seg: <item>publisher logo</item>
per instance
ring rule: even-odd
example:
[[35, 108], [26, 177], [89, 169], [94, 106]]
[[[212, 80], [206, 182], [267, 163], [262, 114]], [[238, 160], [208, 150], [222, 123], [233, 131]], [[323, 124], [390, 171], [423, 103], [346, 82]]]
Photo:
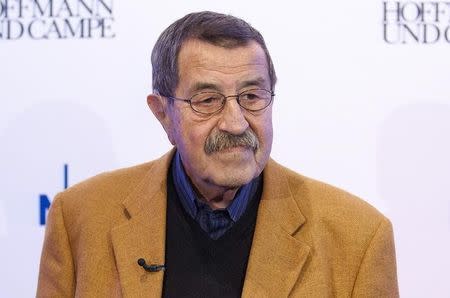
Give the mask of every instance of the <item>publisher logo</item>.
[[113, 30], [114, 17], [113, 16], [113, 0], [0, 0], [0, 40], [16, 40], [25, 38], [38, 40], [47, 39], [81, 39], [104, 38], [112, 38], [116, 36]]
[[394, 1], [385, 1], [383, 4], [383, 37], [385, 42], [391, 44], [425, 44], [450, 43], [450, 2], [434, 2]]

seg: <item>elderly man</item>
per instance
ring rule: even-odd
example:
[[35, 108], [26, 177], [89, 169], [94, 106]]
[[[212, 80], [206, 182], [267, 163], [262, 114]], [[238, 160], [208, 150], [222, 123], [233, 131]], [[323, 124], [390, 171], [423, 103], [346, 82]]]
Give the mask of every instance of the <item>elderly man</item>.
[[153, 78], [153, 93], [147, 97], [148, 106], [161, 124], [174, 148], [160, 159], [145, 164], [100, 175], [72, 187], [57, 196], [51, 206], [41, 262], [38, 290], [38, 297], [241, 297], [398, 297], [394, 246], [391, 223], [371, 206], [346, 192], [297, 174], [270, 159], [272, 140], [272, 106], [274, 102], [276, 77], [271, 58], [260, 33], [244, 21], [235, 17], [211, 12], [201, 12], [187, 15], [169, 26], [160, 36], [152, 52]]

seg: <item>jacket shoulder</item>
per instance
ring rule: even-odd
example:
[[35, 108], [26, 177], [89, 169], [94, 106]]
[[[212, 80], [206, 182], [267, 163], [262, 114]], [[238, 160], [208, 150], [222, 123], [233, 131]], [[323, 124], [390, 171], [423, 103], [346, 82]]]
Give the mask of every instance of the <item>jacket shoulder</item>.
[[370, 204], [361, 198], [333, 185], [302, 175], [280, 165], [285, 172], [291, 189], [297, 202], [307, 213], [312, 212], [311, 216], [325, 216], [333, 218], [350, 219], [366, 218], [373, 220], [381, 220], [385, 218], [383, 214]]
[[85, 204], [89, 201], [96, 201], [106, 199], [110, 202], [120, 203], [120, 199], [123, 199], [127, 195], [141, 182], [144, 177], [152, 168], [155, 161], [151, 161], [143, 164], [102, 173], [87, 179], [72, 186], [57, 195], [57, 197], [61, 197], [65, 204], [73, 203], [74, 204]]
[[363, 241], [368, 241], [376, 231], [380, 225], [385, 224], [390, 225], [389, 220], [380, 212], [374, 207], [362, 199], [346, 191], [331, 185], [302, 175], [292, 170], [278, 164], [276, 164], [279, 170], [287, 180], [291, 193], [313, 234], [315, 232], [339, 238], [344, 241], [353, 242], [357, 236]]
[[161, 164], [161, 160], [156, 160], [150, 162], [130, 167], [102, 173], [74, 185], [56, 195], [52, 203], [58, 202], [61, 211], [68, 226], [78, 225], [100, 224], [100, 222], [106, 226], [111, 226], [124, 219], [124, 208], [122, 203], [141, 183], [153, 183], [152, 178], [158, 180], [163, 173], [153, 173], [156, 164]]

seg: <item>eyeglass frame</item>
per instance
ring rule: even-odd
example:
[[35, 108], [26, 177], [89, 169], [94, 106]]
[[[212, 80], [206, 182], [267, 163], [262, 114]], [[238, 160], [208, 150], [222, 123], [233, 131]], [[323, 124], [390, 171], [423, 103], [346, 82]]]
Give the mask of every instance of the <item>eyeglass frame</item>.
[[[275, 94], [273, 90], [269, 90], [262, 88], [254, 88], [252, 89], [248, 89], [241, 92], [237, 94], [227, 96], [219, 92], [215, 91], [204, 91], [193, 94], [189, 99], [178, 98], [173, 96], [169, 96], [161, 94], [160, 95], [169, 99], [181, 101], [189, 103], [190, 106], [193, 111], [200, 114], [207, 115], [212, 115], [219, 112], [223, 109], [228, 98], [233, 97], [235, 97], [237, 102], [241, 108], [242, 108], [247, 111], [252, 112], [257, 112], [261, 111], [265, 109], [272, 104]], [[196, 110], [192, 105], [192, 98], [197, 95], [198, 95], [203, 93], [215, 93], [221, 95], [223, 98], [221, 107], [216, 111], [207, 113]], [[262, 90], [268, 92], [270, 95], [270, 100], [268, 104], [264, 107], [260, 109], [255, 110], [251, 110], [246, 108], [241, 105], [239, 97], [246, 92], [252, 91], [253, 90]]]

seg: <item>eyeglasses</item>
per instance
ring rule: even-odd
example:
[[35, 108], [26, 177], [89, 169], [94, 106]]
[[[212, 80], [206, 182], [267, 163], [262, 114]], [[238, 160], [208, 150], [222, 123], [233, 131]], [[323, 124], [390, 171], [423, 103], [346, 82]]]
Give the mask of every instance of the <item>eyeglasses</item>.
[[217, 92], [210, 92], [208, 91], [195, 94], [188, 99], [177, 98], [172, 96], [163, 96], [175, 100], [188, 102], [193, 110], [198, 113], [205, 114], [213, 114], [218, 112], [223, 109], [228, 98], [235, 97], [239, 105], [246, 110], [252, 112], [260, 111], [268, 107], [271, 103], [275, 92], [264, 89], [249, 89], [235, 95], [226, 96]]

